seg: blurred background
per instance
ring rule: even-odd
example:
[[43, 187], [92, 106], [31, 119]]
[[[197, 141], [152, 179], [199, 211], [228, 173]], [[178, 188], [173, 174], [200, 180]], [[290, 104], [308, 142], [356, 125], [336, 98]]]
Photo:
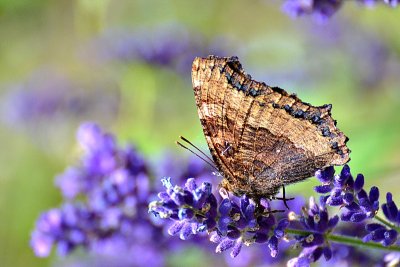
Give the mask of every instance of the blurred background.
[[[281, 12], [282, 1], [254, 1], [250, 4], [244, 1], [189, 1], [105, 0], [13, 1], [1, 0], [0, 5], [0, 213], [0, 266], [54, 266], [56, 255], [46, 259], [36, 258], [29, 246], [30, 233], [41, 211], [58, 206], [61, 200], [60, 192], [54, 187], [54, 178], [76, 159], [77, 150], [75, 131], [81, 122], [94, 121], [117, 136], [120, 143], [134, 143], [147, 158], [157, 160], [167, 152], [187, 158], [188, 154], [173, 143], [182, 134], [206, 150], [206, 145], [198, 117], [191, 85], [191, 63], [194, 57], [212, 54], [223, 56], [238, 56], [246, 71], [256, 79], [297, 94], [304, 101], [316, 105], [333, 103], [333, 116], [338, 122], [338, 126], [350, 139], [348, 145], [352, 151], [350, 165], [354, 173], [361, 172], [365, 175], [367, 186], [378, 184], [382, 191], [393, 191], [395, 200], [399, 201], [400, 153], [400, 10], [381, 6], [370, 9], [349, 1], [329, 20], [322, 24], [309, 17], [294, 20]], [[305, 182], [286, 188], [290, 193], [311, 192], [316, 179], [310, 179]]]

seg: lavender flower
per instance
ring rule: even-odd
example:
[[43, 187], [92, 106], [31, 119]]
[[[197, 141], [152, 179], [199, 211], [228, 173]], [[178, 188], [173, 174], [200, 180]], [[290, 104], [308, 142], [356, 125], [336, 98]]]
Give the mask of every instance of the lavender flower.
[[322, 183], [322, 185], [316, 186], [314, 190], [318, 193], [323, 194], [329, 193], [329, 195], [323, 196], [322, 199], [328, 206], [340, 206], [344, 207], [343, 211], [341, 215], [341, 220], [355, 222], [360, 222], [368, 218], [371, 218], [375, 216], [379, 208], [379, 189], [376, 187], [372, 187], [369, 192], [369, 194], [363, 189], [364, 185], [364, 177], [362, 174], [358, 174], [355, 180], [351, 174], [349, 166], [345, 165], [339, 175], [334, 175], [334, 168], [330, 167], [322, 171], [321, 170], [316, 172], [316, 176]]
[[[131, 146], [123, 149], [118, 146], [113, 136], [102, 131], [95, 123], [85, 123], [79, 128], [77, 137], [83, 150], [82, 160], [78, 166], [68, 168], [64, 174], [58, 176], [57, 183], [68, 202], [60, 208], [51, 210], [42, 214], [36, 224], [36, 228], [32, 234], [31, 245], [37, 256], [44, 257], [49, 255], [53, 246], [57, 246], [59, 255], [66, 255], [72, 252], [76, 247], [82, 247], [93, 253], [103, 254], [110, 250], [119, 251], [126, 250], [139, 245], [143, 248], [149, 247], [148, 251], [159, 252], [153, 248], [163, 247], [162, 227], [155, 226], [147, 215], [147, 202], [151, 193], [148, 168], [143, 158]], [[159, 260], [155, 266], [163, 266], [163, 260]], [[134, 264], [129, 266], [140, 266]], [[156, 256], [161, 259], [160, 255]]]
[[[222, 177], [219, 177], [214, 173], [215, 171], [210, 165], [206, 164], [196, 156], [192, 155], [185, 157], [173, 154], [169, 151], [164, 153], [158, 158], [154, 162], [151, 166], [155, 177], [173, 177], [177, 184], [184, 184], [188, 178], [196, 178], [196, 183], [200, 184], [203, 182], [207, 182], [212, 184], [213, 188], [216, 188]], [[162, 191], [163, 187], [162, 183], [156, 183], [155, 186], [158, 191]], [[216, 197], [218, 198], [218, 194]]]
[[[323, 184], [315, 187], [315, 191], [322, 194], [330, 192], [330, 196], [322, 196], [321, 199], [326, 205], [343, 207], [340, 220], [358, 223], [375, 217], [379, 209], [379, 189], [375, 186], [370, 188], [368, 195], [364, 188], [364, 176], [359, 173], [354, 181], [349, 166], [345, 165], [339, 175], [334, 175], [334, 171], [333, 166], [316, 172], [316, 176]], [[389, 246], [393, 244], [397, 241], [398, 231], [394, 225], [388, 228], [387, 226], [373, 222], [365, 225], [365, 229], [368, 233], [363, 238], [364, 242], [374, 241], [375, 242], [380, 242], [385, 246]], [[397, 225], [399, 216], [397, 207], [392, 198], [392, 194], [388, 192], [386, 196], [387, 202], [382, 205], [382, 209], [386, 218]]]
[[[372, 241], [377, 242], [381, 242], [385, 246], [389, 246], [393, 244], [397, 241], [398, 237], [398, 228], [395, 227], [399, 225], [400, 219], [400, 214], [396, 205], [392, 198], [392, 195], [389, 191], [386, 196], [387, 202], [382, 205], [382, 209], [385, 216], [387, 220], [395, 224], [396, 225], [390, 225], [388, 222], [386, 226], [379, 223], [373, 223], [367, 224], [365, 228], [368, 232], [368, 233], [363, 239], [364, 242]], [[391, 227], [388, 228], [387, 225]]]
[[66, 149], [66, 145], [71, 145], [64, 140], [68, 140], [65, 135], [75, 128], [79, 121], [88, 117], [93, 119], [97, 119], [103, 123], [109, 123], [118, 114], [119, 100], [118, 90], [104, 80], [100, 84], [92, 81], [89, 85], [85, 82], [73, 80], [62, 73], [46, 69], [41, 69], [31, 74], [26, 80], [8, 86], [7, 91], [0, 95], [0, 120], [9, 127], [22, 132], [44, 151], [54, 150], [51, 153]]
[[35, 230], [32, 235], [31, 244], [37, 256], [46, 257], [50, 254], [52, 246], [57, 244], [57, 250], [60, 255], [66, 255], [79, 246], [83, 246], [86, 244], [88, 236], [87, 234], [93, 226], [89, 221], [93, 218], [93, 214], [90, 214], [84, 206], [66, 204], [59, 209], [53, 209], [43, 213], [37, 222]]
[[320, 205], [316, 204], [314, 199], [312, 196], [309, 201], [309, 208], [303, 208], [303, 213], [299, 220], [302, 224], [303, 228], [307, 230], [310, 233], [306, 235], [299, 235], [295, 236], [298, 245], [304, 248], [299, 257], [293, 259], [289, 261], [289, 266], [304, 266], [318, 260], [323, 254], [326, 260], [330, 260], [332, 256], [332, 251], [328, 241], [325, 239], [325, 235], [333, 230], [339, 222], [339, 218], [337, 215], [330, 218], [329, 217], [327, 209], [324, 203]]
[[131, 62], [143, 62], [155, 66], [166, 67], [179, 73], [187, 73], [195, 56], [206, 56], [210, 54], [223, 54], [228, 49], [226, 44], [234, 42], [224, 42], [219, 39], [208, 41], [200, 33], [194, 34], [186, 28], [180, 25], [172, 24], [158, 27], [151, 29], [139, 29], [135, 31], [130, 31], [119, 30], [109, 31], [91, 42], [88, 46], [87, 53], [96, 53], [90, 57], [100, 59], [100, 61], [113, 61], [130, 63]]
[[[111, 90], [108, 83], [106, 91], [103, 80], [102, 85], [96, 84], [85, 84], [81, 82], [70, 79], [66, 74], [52, 70], [44, 69], [39, 69], [31, 74], [27, 79], [9, 86], [9, 92], [2, 96], [2, 120], [11, 126], [22, 127], [27, 124], [32, 127], [38, 123], [52, 121], [56, 122], [61, 119], [76, 118], [81, 118], [87, 116], [98, 116], [99, 113], [103, 116], [115, 116], [119, 103], [118, 95], [116, 91]], [[85, 94], [80, 90], [84, 88]]]
[[[172, 235], [180, 235], [181, 239], [185, 239], [200, 232], [208, 232], [211, 241], [217, 244], [216, 253], [230, 250], [230, 257], [239, 256], [244, 244], [249, 245], [257, 243], [266, 245], [270, 250], [270, 255], [274, 257], [278, 256], [278, 242], [283, 238], [295, 241], [295, 245], [302, 248], [301, 254], [287, 262], [289, 266], [309, 266], [323, 257], [327, 262], [334, 258], [334, 262], [351, 264], [352, 261], [346, 258], [349, 252], [358, 257], [354, 262], [379, 262], [372, 255], [359, 252], [349, 245], [372, 241], [380, 242], [387, 247], [397, 242], [397, 233], [394, 227], [386, 227], [379, 224], [366, 224], [362, 222], [374, 219], [379, 205], [379, 190], [374, 186], [368, 195], [364, 189], [364, 178], [360, 173], [354, 181], [349, 168], [346, 164], [337, 176], [332, 167], [323, 170], [317, 171], [316, 176], [323, 183], [315, 189], [320, 193], [329, 194], [321, 196], [319, 205], [311, 196], [308, 207], [304, 207], [298, 216], [294, 211], [287, 213], [274, 215], [270, 202], [264, 199], [256, 202], [244, 196], [240, 197], [231, 196], [224, 190], [219, 190], [223, 199], [218, 199], [211, 193], [211, 187], [209, 183], [203, 183], [201, 187], [197, 187], [193, 179], [189, 179], [184, 187], [173, 186], [169, 179], [163, 181], [167, 191], [159, 193], [159, 200], [152, 202], [149, 206], [149, 211], [160, 217], [173, 219], [174, 223], [168, 232]], [[389, 193], [385, 207], [387, 216], [393, 219], [397, 214], [397, 209]], [[188, 197], [198, 191], [205, 193], [206, 201], [201, 205], [190, 200], [195, 197]], [[343, 214], [330, 214], [327, 206], [338, 206], [342, 206]], [[361, 216], [363, 220], [349, 219], [345, 216], [348, 212], [352, 212], [355, 217]], [[353, 226], [351, 231], [341, 231]], [[337, 240], [343, 240], [343, 245]], [[343, 224], [339, 224], [340, 218]], [[283, 218], [278, 219], [282, 214]], [[364, 215], [354, 215], [360, 213]], [[284, 217], [288, 216], [289, 220]]]
[[292, 17], [295, 17], [312, 14], [322, 21], [332, 16], [341, 6], [344, 0], [286, 0], [282, 7], [283, 11]]
[[[120, 148], [112, 134], [105, 133], [94, 123], [85, 123], [79, 129], [77, 135], [83, 154], [79, 165], [67, 168], [64, 174], [58, 176], [56, 181], [63, 193], [66, 203], [59, 208], [49, 210], [41, 215], [32, 234], [31, 245], [37, 256], [47, 257], [55, 245], [59, 255], [68, 255], [79, 247], [84, 248], [89, 254], [112, 264], [127, 266], [141, 266], [148, 263], [154, 266], [165, 266], [165, 253], [184, 245], [165, 239], [165, 232], [178, 236], [183, 240], [195, 240], [184, 244], [206, 247], [201, 238], [208, 235], [210, 241], [216, 243], [215, 252], [230, 251], [231, 258], [240, 257], [237, 266], [275, 261], [284, 261], [291, 246], [290, 241], [303, 250], [288, 262], [288, 266], [307, 266], [323, 258], [330, 262], [351, 264], [355, 262], [379, 262], [373, 256], [356, 250], [351, 244], [370, 246], [372, 241], [382, 244], [373, 244], [375, 248], [380, 246], [393, 251], [400, 251], [398, 245], [398, 209], [390, 193], [386, 194], [386, 202], [381, 206], [387, 221], [377, 216], [379, 190], [373, 186], [368, 195], [364, 188], [364, 177], [360, 174], [354, 179], [347, 164], [336, 176], [333, 168], [317, 171], [316, 176], [323, 183], [314, 189], [323, 194], [318, 205], [311, 196], [308, 206], [301, 209], [293, 205], [292, 211], [280, 210], [281, 202], [273, 202], [262, 198], [256, 201], [245, 196], [237, 197], [222, 189], [216, 196], [211, 183], [204, 181], [198, 186], [194, 178], [187, 179], [183, 187], [172, 184], [170, 178], [162, 179], [164, 190], [158, 193], [158, 199], [147, 205], [148, 201], [155, 198], [154, 186], [150, 182], [149, 168], [145, 160], [132, 147]], [[195, 168], [184, 171], [185, 175], [202, 176], [203, 168]], [[269, 256], [261, 258], [254, 253], [260, 253], [257, 247], [269, 248]], [[395, 262], [399, 259], [395, 252], [384, 257], [386, 262]], [[339, 206], [344, 210], [341, 214], [328, 210], [328, 206]], [[166, 232], [163, 222], [167, 217], [172, 223]], [[243, 250], [243, 245], [251, 245], [251, 250]], [[351, 216], [360, 216], [363, 220], [354, 220]], [[357, 259], [347, 259], [350, 252]], [[115, 258], [122, 253], [128, 257]], [[148, 211], [157, 216], [149, 216]], [[346, 217], [350, 211], [351, 217]]]
[[399, 0], [384, 0], [384, 4], [385, 3], [391, 6], [392, 7], [397, 7], [398, 3], [399, 5]]
[[[282, 6], [282, 10], [290, 16], [293, 17], [297, 17], [305, 15], [313, 15], [317, 20], [322, 21], [329, 19], [333, 15], [337, 12], [345, 1], [343, 0], [286, 0]], [[371, 7], [378, 3], [383, 3], [392, 7], [397, 7], [399, 0], [356, 0], [354, 1], [366, 6]]]
[[386, 204], [385, 202], [382, 206], [382, 210], [386, 218], [390, 221], [398, 225], [400, 224], [400, 213], [395, 203], [392, 198], [392, 195], [389, 191], [386, 196]]
[[384, 266], [396, 266], [400, 264], [400, 253], [398, 252], [391, 252], [393, 253], [389, 253], [384, 257], [383, 262]]
[[211, 191], [212, 187], [210, 183], [204, 183], [200, 186], [197, 186], [194, 179], [190, 177], [187, 181], [184, 187], [173, 186], [168, 178], [163, 180], [166, 191], [160, 192], [158, 196], [160, 200], [149, 203], [149, 211], [158, 216], [175, 220], [168, 232], [172, 235], [180, 234], [181, 239], [185, 239], [200, 232], [207, 231], [210, 235], [210, 241], [217, 243], [216, 252], [222, 252], [231, 249], [231, 256], [236, 257], [240, 252], [243, 244], [249, 245], [255, 243], [266, 243], [271, 252], [271, 256], [274, 257], [278, 254], [278, 243], [284, 236], [284, 231], [288, 224], [288, 219], [282, 219], [277, 223], [270, 209], [268, 201], [262, 200], [258, 204], [244, 195], [240, 199], [233, 196], [230, 199], [226, 193], [221, 194], [225, 197], [218, 204], [217, 199]]
[[366, 224], [366, 229], [369, 233], [363, 239], [364, 242], [374, 241], [375, 242], [381, 242], [385, 246], [389, 246], [393, 244], [397, 241], [397, 236], [398, 234], [396, 230], [392, 229], [388, 229], [384, 226], [380, 224], [376, 223]]
[[372, 7], [379, 3], [383, 3], [392, 7], [397, 7], [397, 6], [399, 2], [398, 0], [357, 0], [358, 3], [365, 5], [368, 7]]

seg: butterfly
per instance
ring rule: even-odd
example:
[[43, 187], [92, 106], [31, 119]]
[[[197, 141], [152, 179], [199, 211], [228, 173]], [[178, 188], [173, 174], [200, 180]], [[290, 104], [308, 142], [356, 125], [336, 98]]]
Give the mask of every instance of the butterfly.
[[335, 165], [343, 165], [350, 160], [349, 155], [350, 151], [346, 145], [348, 139], [336, 126], [336, 122], [331, 116], [332, 105], [315, 106], [301, 101], [295, 94], [290, 94], [278, 87], [271, 87], [262, 82], [255, 81], [243, 69], [237, 57], [225, 57], [209, 56], [205, 58], [195, 58], [192, 67], [192, 81], [198, 113], [205, 137], [214, 163], [223, 177], [222, 187], [237, 195], [245, 194], [251, 197], [269, 197], [275, 195], [281, 187], [303, 180], [314, 175], [316, 170]]

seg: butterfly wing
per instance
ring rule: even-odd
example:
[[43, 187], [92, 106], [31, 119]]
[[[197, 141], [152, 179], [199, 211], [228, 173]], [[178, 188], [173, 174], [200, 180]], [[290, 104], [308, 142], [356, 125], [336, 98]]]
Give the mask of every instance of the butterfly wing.
[[236, 57], [222, 58], [211, 56], [207, 58], [196, 58], [193, 63], [192, 70], [192, 79], [196, 102], [200, 119], [209, 148], [215, 163], [224, 176], [223, 186], [238, 194], [244, 194], [259, 196], [267, 196], [275, 194], [281, 186], [299, 181], [312, 176], [317, 169], [333, 165], [342, 165], [349, 161], [349, 150], [346, 145], [347, 138], [335, 125], [330, 113], [331, 105], [316, 107], [302, 101], [294, 95], [290, 95], [282, 89], [269, 87], [263, 83], [252, 80], [250, 76], [245, 73]]

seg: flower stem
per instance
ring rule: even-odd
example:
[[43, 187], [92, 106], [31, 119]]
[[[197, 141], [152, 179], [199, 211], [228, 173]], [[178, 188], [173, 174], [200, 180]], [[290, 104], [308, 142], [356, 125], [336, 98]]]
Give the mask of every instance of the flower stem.
[[377, 215], [375, 215], [374, 218], [378, 221], [392, 229], [397, 230], [395, 231], [400, 232], [400, 228], [398, 227], [397, 227], [384, 219]]
[[[344, 244], [356, 247], [362, 247], [366, 248], [383, 250], [390, 251], [400, 251], [400, 246], [383, 246], [382, 244], [373, 242], [364, 242], [360, 239], [352, 237], [347, 236], [330, 234], [326, 234], [325, 237], [326, 239], [336, 243]], [[286, 231], [287, 234], [298, 235], [302, 235], [306, 236], [309, 235], [314, 233], [312, 232], [302, 230], [294, 229], [287, 228]]]

